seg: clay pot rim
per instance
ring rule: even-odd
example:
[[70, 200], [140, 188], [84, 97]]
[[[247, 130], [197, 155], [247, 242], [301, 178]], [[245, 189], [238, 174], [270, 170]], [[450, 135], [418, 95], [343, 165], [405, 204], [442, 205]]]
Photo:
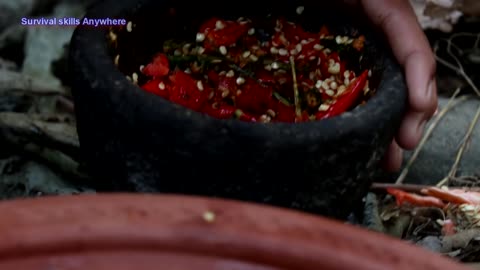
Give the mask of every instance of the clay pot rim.
[[[0, 259], [19, 260], [26, 256], [49, 256], [70, 254], [81, 251], [174, 252], [231, 259], [288, 269], [312, 269], [323, 266], [327, 269], [427, 269], [466, 269], [461, 266], [438, 255], [389, 237], [332, 220], [295, 211], [248, 203], [222, 199], [213, 199], [194, 196], [129, 194], [95, 194], [89, 195], [47, 197], [0, 202], [0, 210], [6, 218], [0, 224]], [[206, 212], [215, 214], [212, 222], [205, 216]]]
[[[379, 119], [393, 119], [397, 113], [405, 110], [406, 90], [403, 73], [388, 49], [378, 55], [385, 59], [385, 69], [381, 77], [380, 84], [377, 89], [377, 94], [373, 97], [363, 106], [359, 106], [349, 113], [345, 113], [340, 116], [320, 121], [293, 124], [289, 123], [271, 123], [267, 124], [255, 123], [250, 123], [234, 120], [220, 120], [185, 108], [144, 91], [126, 79], [125, 75], [117, 69], [112, 58], [109, 54], [105, 37], [108, 29], [102, 28], [78, 27], [72, 39], [71, 59], [89, 82], [93, 89], [102, 87], [112, 91], [110, 87], [115, 86], [115, 100], [129, 100], [137, 105], [137, 122], [148, 122], [144, 125], [161, 125], [161, 116], [174, 117], [178, 121], [186, 125], [190, 125], [192, 129], [201, 129], [207, 126], [219, 126], [229, 129], [244, 132], [252, 137], [267, 138], [282, 138], [277, 142], [279, 146], [291, 143], [317, 142], [338, 136], [338, 128], [344, 134], [359, 132], [367, 133], [369, 129], [385, 125], [384, 120]], [[131, 0], [107, 0], [96, 4], [88, 12], [84, 17], [91, 18], [98, 18], [115, 17], [130, 10], [134, 11], [139, 9], [142, 2]], [[390, 80], [390, 78], [399, 74], [402, 80]], [[393, 105], [385, 100], [399, 100]], [[122, 115], [122, 108], [112, 108]], [[378, 48], [384, 48], [382, 44], [378, 43]]]

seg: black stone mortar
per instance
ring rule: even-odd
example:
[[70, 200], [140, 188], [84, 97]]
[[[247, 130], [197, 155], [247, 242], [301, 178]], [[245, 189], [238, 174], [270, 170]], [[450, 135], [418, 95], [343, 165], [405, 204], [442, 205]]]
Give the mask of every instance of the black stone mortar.
[[[88, 164], [89, 169], [102, 190], [196, 194], [252, 201], [297, 209], [338, 218], [345, 218], [361, 201], [379, 167], [379, 162], [398, 127], [406, 105], [407, 95], [403, 74], [380, 37], [359, 17], [339, 6], [326, 7], [323, 2], [320, 7], [306, 4], [301, 22], [304, 27], [318, 27], [325, 22], [336, 32], [348, 34], [359, 30], [367, 35], [367, 52], [361, 65], [374, 69], [370, 88], [377, 88], [377, 94], [364, 105], [340, 116], [321, 121], [297, 124], [279, 123], [248, 123], [235, 120], [220, 120], [195, 112], [143, 91], [125, 78], [138, 70], [140, 65], [148, 63], [154, 53], [161, 51], [163, 40], [175, 37], [193, 41], [199, 24], [214, 14], [223, 18], [254, 17], [280, 14], [290, 18], [296, 16], [295, 9], [302, 1], [264, 2], [260, 4], [250, 0], [234, 3], [227, 1], [199, 1], [107, 0], [94, 5], [87, 14], [87, 18], [126, 18], [135, 22], [131, 33], [123, 29], [112, 28], [117, 36], [116, 44], [108, 41], [109, 28], [77, 27], [71, 42], [70, 65], [73, 76], [73, 90], [82, 155]], [[120, 53], [119, 68], [114, 65], [114, 57]]]

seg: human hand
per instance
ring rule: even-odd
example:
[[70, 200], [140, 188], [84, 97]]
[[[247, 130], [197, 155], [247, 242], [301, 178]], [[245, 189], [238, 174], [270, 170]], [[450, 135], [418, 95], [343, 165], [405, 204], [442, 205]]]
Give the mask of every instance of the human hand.
[[408, 108], [395, 139], [391, 144], [384, 159], [385, 168], [390, 171], [398, 170], [401, 166], [403, 155], [403, 149], [413, 149], [420, 141], [427, 121], [432, 117], [437, 107], [437, 93], [435, 77], [436, 65], [435, 58], [423, 31], [419, 25], [415, 14], [408, 0], [345, 0], [361, 6], [371, 21], [382, 30], [387, 38], [397, 60], [404, 70], [408, 89]]

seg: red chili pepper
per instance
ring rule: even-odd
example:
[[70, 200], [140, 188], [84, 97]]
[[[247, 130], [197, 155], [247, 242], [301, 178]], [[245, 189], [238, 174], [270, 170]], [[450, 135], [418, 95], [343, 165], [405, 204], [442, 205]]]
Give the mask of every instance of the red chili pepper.
[[[155, 79], [148, 81], [148, 82], [141, 86], [141, 88], [148, 92], [155, 94], [164, 98], [168, 99], [169, 95], [169, 90], [167, 90], [171, 87], [160, 79]], [[164, 89], [161, 89], [159, 85], [160, 85], [161, 83]]]
[[338, 98], [335, 103], [331, 105], [327, 111], [323, 112], [318, 112], [316, 115], [316, 119], [318, 120], [336, 116], [346, 111], [355, 104], [355, 103], [361, 95], [366, 84], [368, 76], [368, 72], [366, 69], [362, 74], [349, 84], [343, 95]]
[[145, 67], [144, 67], [142, 71], [145, 75], [155, 77], [161, 77], [167, 75], [169, 72], [169, 62], [167, 56], [164, 54], [160, 53], [160, 54], [155, 55], [152, 62], [150, 63]]
[[255, 114], [261, 114], [267, 110], [271, 99], [272, 99], [272, 88], [262, 86], [252, 79], [248, 78], [242, 88], [241, 94], [236, 97], [235, 102], [237, 107], [243, 111], [248, 112]]
[[170, 92], [170, 100], [177, 103], [194, 110], [198, 111], [207, 100], [210, 92], [207, 85], [202, 84], [203, 89], [199, 89], [196, 81], [190, 76], [181, 70], [177, 70], [174, 74], [169, 77], [173, 85]]

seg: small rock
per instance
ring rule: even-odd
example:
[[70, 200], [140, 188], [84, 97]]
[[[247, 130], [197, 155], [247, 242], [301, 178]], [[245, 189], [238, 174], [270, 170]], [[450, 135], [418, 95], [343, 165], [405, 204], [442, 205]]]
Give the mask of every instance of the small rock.
[[[432, 185], [437, 183], [447, 175], [455, 161], [456, 156], [463, 139], [476, 112], [480, 105], [480, 100], [472, 99], [459, 104], [448, 112], [440, 122], [412, 165], [406, 179], [406, 182], [421, 184]], [[459, 168], [457, 172], [457, 176], [471, 176], [480, 174], [480, 120], [475, 128], [470, 141], [461, 161]], [[447, 104], [448, 98], [439, 97], [439, 111]], [[414, 151], [408, 151], [404, 156], [404, 165], [408, 160]], [[432, 122], [431, 120], [427, 128]]]

